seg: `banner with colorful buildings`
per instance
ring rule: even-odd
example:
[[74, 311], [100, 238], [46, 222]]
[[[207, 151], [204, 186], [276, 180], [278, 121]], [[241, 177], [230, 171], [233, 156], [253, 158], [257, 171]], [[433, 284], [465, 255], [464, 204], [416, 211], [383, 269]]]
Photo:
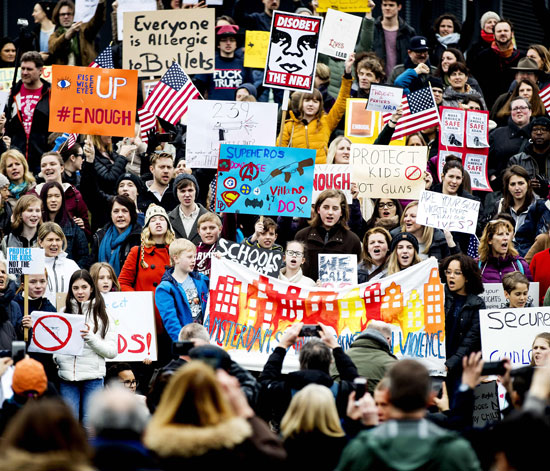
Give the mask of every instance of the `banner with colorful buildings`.
[[[423, 362], [433, 375], [445, 375], [445, 338], [444, 289], [439, 277], [437, 261], [431, 258], [396, 274], [377, 281], [340, 289], [309, 288], [291, 284], [259, 274], [235, 262], [212, 257], [208, 314], [205, 324], [210, 333], [212, 342], [228, 351], [233, 359], [248, 369], [261, 370], [286, 329], [295, 322], [310, 324], [323, 323], [331, 329], [342, 347], [347, 350], [357, 335], [366, 328], [369, 321], [375, 319], [389, 323], [392, 327], [392, 351], [399, 357], [415, 358]], [[298, 357], [301, 346], [310, 339], [299, 338], [296, 344], [290, 348], [285, 359], [284, 372], [298, 369]]]

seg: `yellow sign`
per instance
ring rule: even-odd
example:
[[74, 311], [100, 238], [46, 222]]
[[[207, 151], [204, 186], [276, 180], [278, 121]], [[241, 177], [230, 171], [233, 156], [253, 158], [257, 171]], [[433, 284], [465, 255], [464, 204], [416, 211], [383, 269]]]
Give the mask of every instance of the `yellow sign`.
[[334, 9], [343, 12], [369, 12], [368, 1], [366, 0], [319, 0], [319, 5], [316, 12], [326, 12], [328, 8]]
[[252, 68], [265, 68], [267, 52], [268, 53], [270, 32], [268, 31], [246, 31], [245, 43], [244, 66]]
[[[11, 87], [12, 82], [13, 78], [14, 68], [0, 68], [0, 91], [8, 91]], [[51, 83], [52, 66], [44, 66], [42, 70], [41, 78]], [[21, 79], [21, 73], [20, 68], [18, 68], [17, 81]]]

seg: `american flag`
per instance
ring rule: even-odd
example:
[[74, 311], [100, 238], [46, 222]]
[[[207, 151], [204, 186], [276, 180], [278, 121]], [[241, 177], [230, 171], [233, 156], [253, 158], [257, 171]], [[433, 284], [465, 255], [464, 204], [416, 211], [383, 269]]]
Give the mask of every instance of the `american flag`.
[[479, 257], [478, 249], [480, 244], [479, 240], [475, 234], [471, 234], [469, 242], [467, 249], [467, 255], [475, 259]]
[[156, 129], [156, 119], [155, 115], [148, 110], [141, 107], [137, 112], [139, 120], [140, 126], [140, 135], [141, 139], [144, 143], [148, 143], [148, 132], [153, 129]]
[[113, 60], [112, 47], [109, 45], [103, 50], [89, 66], [93, 68], [98, 68], [115, 69]]
[[187, 111], [189, 100], [199, 98], [200, 94], [190, 79], [180, 66], [174, 62], [155, 87], [143, 105], [142, 109], [146, 109], [154, 115], [159, 117], [173, 124], [177, 123]]
[[[403, 96], [402, 102], [403, 116], [399, 119], [391, 140], [399, 139], [403, 137], [420, 131], [439, 124], [440, 120], [439, 116], [439, 112], [430, 88], [427, 87], [411, 93], [407, 96]], [[383, 115], [384, 126], [391, 118], [391, 113]]]
[[550, 113], [550, 85], [546, 86], [546, 87], [539, 91], [539, 95], [544, 105], [547, 112], [548, 113]]

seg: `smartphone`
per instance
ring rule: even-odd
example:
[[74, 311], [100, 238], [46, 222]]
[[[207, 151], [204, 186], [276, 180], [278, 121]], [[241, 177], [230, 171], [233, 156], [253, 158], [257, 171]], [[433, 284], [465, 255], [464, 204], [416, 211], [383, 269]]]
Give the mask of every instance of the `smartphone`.
[[25, 358], [26, 350], [26, 343], [23, 341], [13, 341], [12, 344], [12, 358], [15, 365], [18, 361], [19, 361]]
[[504, 366], [504, 360], [494, 362], [488, 362], [484, 363], [483, 370], [482, 368], [481, 376], [485, 376], [496, 375], [501, 376], [505, 374], [506, 370]]
[[195, 347], [194, 342], [190, 341], [183, 341], [181, 342], [174, 342], [172, 345], [172, 355], [180, 357], [178, 356], [188, 355], [189, 351]]
[[367, 385], [368, 381], [367, 378], [362, 377], [358, 377], [354, 379], [355, 391], [356, 391], [355, 396], [355, 400], [358, 400], [362, 398], [367, 390]]
[[320, 337], [319, 331], [321, 330], [321, 327], [315, 324], [309, 325], [305, 324], [302, 328], [298, 336], [299, 337]]

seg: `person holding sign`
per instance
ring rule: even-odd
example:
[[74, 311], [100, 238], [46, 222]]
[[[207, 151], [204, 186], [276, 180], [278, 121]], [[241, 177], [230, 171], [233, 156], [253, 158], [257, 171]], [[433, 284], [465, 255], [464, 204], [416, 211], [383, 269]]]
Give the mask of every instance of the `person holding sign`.
[[392, 240], [390, 249], [391, 253], [388, 260], [388, 275], [392, 275], [421, 262], [421, 260], [418, 254], [419, 246], [417, 239], [411, 233], [402, 232], [395, 236]]
[[346, 101], [350, 96], [352, 80], [351, 69], [356, 55], [351, 53], [345, 61], [345, 70], [338, 97], [329, 113], [324, 114], [322, 94], [318, 89], [314, 89], [312, 93], [302, 93], [299, 102], [297, 115], [290, 111], [291, 118], [285, 122], [282, 133], [278, 138], [279, 146], [314, 149], [317, 151], [316, 158], [316, 164], [322, 164], [327, 162], [327, 150], [330, 136], [345, 113]]
[[69, 355], [54, 355], [54, 361], [57, 365], [60, 379], [60, 393], [73, 410], [75, 417], [86, 423], [89, 412], [88, 402], [92, 393], [103, 386], [106, 371], [105, 360], [115, 358], [117, 354], [117, 340], [114, 323], [107, 313], [103, 297], [98, 293], [88, 270], [78, 270], [72, 276], [69, 283], [69, 290], [65, 306], [61, 311], [70, 314], [78, 314], [86, 316], [85, 327], [80, 333], [84, 341], [83, 354], [79, 356]]
[[41, 200], [37, 197], [33, 195], [24, 195], [18, 201], [14, 209], [12, 220], [12, 232], [4, 237], [1, 245], [1, 249], [5, 256], [7, 256], [7, 247], [32, 247], [36, 245], [38, 228], [42, 221]]

